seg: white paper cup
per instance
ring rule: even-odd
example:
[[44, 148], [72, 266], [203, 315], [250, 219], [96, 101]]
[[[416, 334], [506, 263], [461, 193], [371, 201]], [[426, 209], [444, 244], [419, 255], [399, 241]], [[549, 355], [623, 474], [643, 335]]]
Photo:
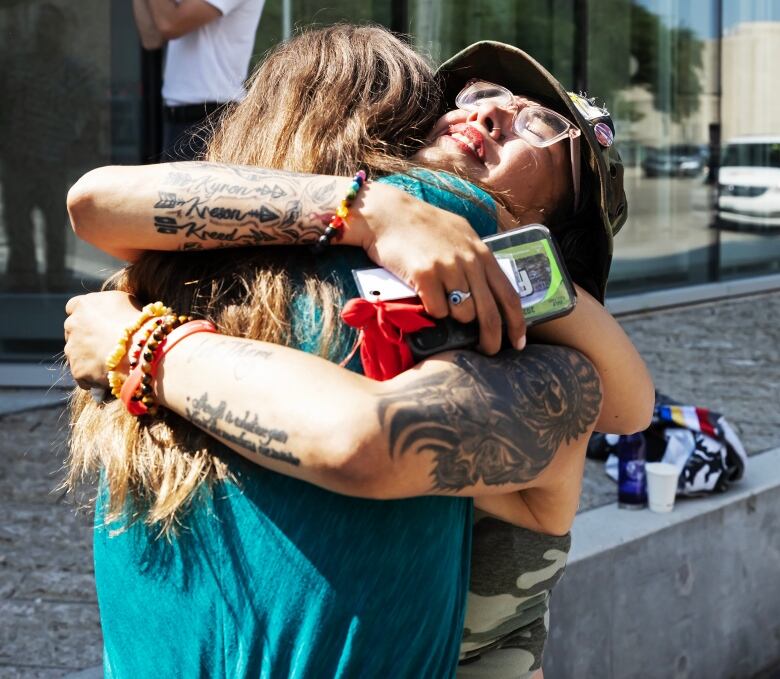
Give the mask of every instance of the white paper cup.
[[662, 513], [672, 511], [675, 499], [679, 473], [677, 467], [668, 463], [659, 462], [655, 463], [647, 463], [645, 467], [647, 482], [648, 507], [652, 511]]

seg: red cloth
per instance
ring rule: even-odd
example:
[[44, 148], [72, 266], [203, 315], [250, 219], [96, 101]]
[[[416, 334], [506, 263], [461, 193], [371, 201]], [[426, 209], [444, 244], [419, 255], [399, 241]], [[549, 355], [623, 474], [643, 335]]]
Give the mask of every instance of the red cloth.
[[404, 335], [434, 326], [434, 322], [425, 314], [423, 305], [418, 302], [406, 300], [389, 302], [373, 302], [359, 298], [348, 300], [341, 313], [342, 320], [350, 326], [361, 329], [360, 352], [364, 373], [368, 377], [381, 381], [389, 379], [413, 366], [414, 360], [408, 345], [404, 340]]

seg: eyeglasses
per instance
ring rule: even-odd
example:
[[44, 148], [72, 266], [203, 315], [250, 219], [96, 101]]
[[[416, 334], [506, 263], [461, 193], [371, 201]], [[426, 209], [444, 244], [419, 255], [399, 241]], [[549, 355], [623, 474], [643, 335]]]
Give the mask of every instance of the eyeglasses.
[[[541, 105], [531, 104], [516, 111], [512, 123], [512, 130], [516, 135], [537, 148], [545, 148], [567, 137], [570, 141], [570, 156], [574, 195], [574, 205], [575, 211], [579, 204], [580, 182], [580, 139], [581, 131], [565, 117]], [[455, 102], [458, 109], [477, 113], [482, 105], [491, 105], [506, 110], [517, 109], [515, 97], [508, 88], [483, 80], [475, 79], [468, 82], [457, 96]]]

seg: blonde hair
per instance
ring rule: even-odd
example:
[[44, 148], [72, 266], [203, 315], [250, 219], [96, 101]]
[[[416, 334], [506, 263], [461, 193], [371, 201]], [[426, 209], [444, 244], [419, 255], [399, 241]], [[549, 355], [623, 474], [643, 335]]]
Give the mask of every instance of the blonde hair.
[[[408, 169], [407, 159], [420, 145], [440, 109], [440, 92], [431, 66], [407, 45], [381, 27], [340, 25], [305, 32], [273, 50], [252, 76], [248, 96], [222, 119], [206, 154], [209, 161], [312, 173], [349, 175], [362, 166], [371, 176]], [[337, 315], [343, 299], [339, 285], [307, 275], [296, 286], [286, 271], [313, 269], [304, 248], [267, 247], [253, 250], [215, 250], [198, 253], [149, 253], [108, 280], [105, 287], [130, 292], [142, 303], [161, 299], [179, 312], [212, 319], [221, 333], [282, 344], [293, 344], [289, 312], [297, 295], [307, 298], [321, 328], [318, 354], [332, 360], [349, 341]], [[222, 445], [169, 410], [155, 421], [131, 417], [118, 400], [97, 405], [85, 391], [75, 391], [71, 401], [70, 454], [66, 484], [71, 490], [100, 474], [107, 497], [105, 522], [141, 520], [168, 536], [174, 534], [183, 512], [201, 489], [230, 476]]]

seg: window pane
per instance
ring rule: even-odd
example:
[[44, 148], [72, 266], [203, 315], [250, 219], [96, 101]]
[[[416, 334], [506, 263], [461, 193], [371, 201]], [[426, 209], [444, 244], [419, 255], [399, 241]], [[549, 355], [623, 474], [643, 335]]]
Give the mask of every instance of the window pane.
[[[47, 345], [57, 350], [61, 343], [64, 298], [83, 289], [81, 281], [103, 279], [111, 260], [73, 237], [64, 207], [67, 190], [83, 172], [112, 161], [139, 162], [139, 106], [138, 59], [130, 3], [87, 0], [77, 3], [49, 0], [41, 2], [5, 2], [0, 10], [0, 30], [4, 36], [14, 36], [14, 40], [4, 40], [0, 49], [0, 77], [5, 100], [0, 112], [0, 184], [2, 192], [0, 230], [0, 314], [25, 320], [0, 329], [0, 355], [45, 354]], [[113, 60], [114, 50], [124, 44], [113, 29], [128, 32], [134, 51]]]

